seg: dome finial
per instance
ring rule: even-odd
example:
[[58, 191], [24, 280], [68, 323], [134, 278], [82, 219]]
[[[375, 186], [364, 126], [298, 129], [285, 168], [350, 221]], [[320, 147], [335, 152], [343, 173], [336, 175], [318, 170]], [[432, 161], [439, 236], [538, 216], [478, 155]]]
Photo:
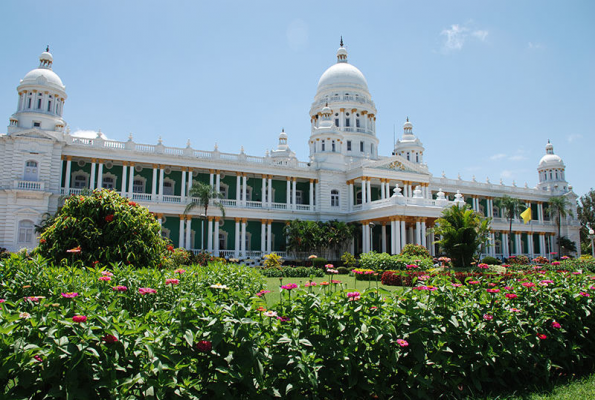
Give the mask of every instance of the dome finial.
[[409, 122], [409, 119], [407, 115], [406, 122]]
[[341, 35], [340, 43], [340, 47], [343, 47], [344, 46], [342, 37]]
[[47, 45], [46, 48], [46, 52], [47, 52], [51, 51], [49, 49], [49, 45]]

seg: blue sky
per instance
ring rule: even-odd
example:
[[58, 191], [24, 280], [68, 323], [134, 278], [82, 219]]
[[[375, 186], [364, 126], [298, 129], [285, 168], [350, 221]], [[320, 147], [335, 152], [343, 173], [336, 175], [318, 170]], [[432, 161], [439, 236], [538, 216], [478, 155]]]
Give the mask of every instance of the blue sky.
[[17, 104], [16, 87], [26, 72], [37, 67], [39, 55], [48, 43], [54, 58], [54, 71], [64, 80], [68, 95], [63, 116], [73, 130], [101, 130], [110, 138], [124, 141], [132, 132], [136, 142], [155, 144], [161, 135], [166, 146], [184, 147], [189, 138], [194, 149], [212, 150], [217, 141], [220, 151], [238, 153], [242, 144], [248, 154], [260, 156], [275, 146], [282, 127], [289, 134], [289, 144], [301, 161], [308, 159], [309, 111], [320, 75], [335, 62], [339, 39], [342, 34], [351, 62], [364, 73], [378, 110], [377, 125], [381, 156], [391, 154], [394, 128], [399, 136], [408, 115], [425, 147], [425, 159], [433, 175], [455, 178], [459, 172], [463, 179], [485, 181], [536, 185], [538, 178], [536, 168], [549, 138], [567, 166], [567, 179], [580, 197], [594, 186], [595, 156], [595, 1], [372, 1], [368, 2], [306, 1], [294, 2], [270, 1], [115, 1], [87, 2], [59, 0], [48, 2], [22, 0], [0, 3], [3, 60], [0, 64], [0, 115], [5, 117], [5, 127]]

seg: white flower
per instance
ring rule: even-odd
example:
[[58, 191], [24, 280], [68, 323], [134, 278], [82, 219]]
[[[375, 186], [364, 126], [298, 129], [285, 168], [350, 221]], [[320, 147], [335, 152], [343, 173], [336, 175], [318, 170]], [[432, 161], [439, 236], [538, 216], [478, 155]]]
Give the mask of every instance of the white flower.
[[273, 317], [277, 316], [277, 312], [273, 311], [266, 311], [268, 312], [264, 312], [263, 315], [269, 317]]
[[211, 285], [210, 287], [215, 289], [219, 289], [228, 290], [229, 288], [228, 286], [220, 284], [221, 283], [216, 283], [218, 284]]
[[28, 319], [32, 317], [31, 316], [29, 313], [25, 312], [21, 312], [19, 315], [20, 318]]

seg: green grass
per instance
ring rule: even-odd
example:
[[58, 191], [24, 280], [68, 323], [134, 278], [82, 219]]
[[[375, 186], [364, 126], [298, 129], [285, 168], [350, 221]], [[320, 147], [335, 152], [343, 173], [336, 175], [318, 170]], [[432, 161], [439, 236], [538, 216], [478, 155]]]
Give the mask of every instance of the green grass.
[[[304, 288], [304, 286], [311, 278], [283, 278], [282, 283], [279, 278], [265, 278], [267, 288], [265, 289], [272, 291], [265, 296], [269, 307], [280, 302], [280, 284], [284, 285], [292, 283], [298, 284], [300, 288]], [[343, 284], [329, 285], [330, 290], [341, 290], [346, 292], [355, 291], [362, 292], [369, 289], [371, 290], [376, 289], [376, 282], [360, 281], [354, 281], [354, 278], [347, 275], [334, 275], [332, 279], [340, 281]], [[398, 291], [402, 291], [403, 287], [388, 286], [382, 285], [378, 280], [378, 288], [391, 292]], [[329, 281], [328, 276], [317, 278], [313, 278], [312, 281], [319, 284], [324, 281]], [[317, 291], [321, 290], [322, 286], [315, 286], [312, 291]]]

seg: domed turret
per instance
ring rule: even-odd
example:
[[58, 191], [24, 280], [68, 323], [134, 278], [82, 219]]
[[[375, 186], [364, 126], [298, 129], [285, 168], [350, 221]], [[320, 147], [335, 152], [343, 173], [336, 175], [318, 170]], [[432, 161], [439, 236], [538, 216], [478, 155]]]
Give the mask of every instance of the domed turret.
[[545, 149], [546, 153], [541, 159], [537, 168], [539, 175], [539, 183], [537, 187], [544, 190], [556, 191], [564, 193], [569, 191], [568, 184], [565, 179], [565, 166], [562, 160], [558, 155], [554, 154], [554, 148], [549, 139]]
[[288, 160], [296, 158], [295, 154], [290, 148], [288, 144], [288, 136], [282, 128], [282, 132], [279, 134], [278, 141], [278, 145], [276, 150], [272, 150], [270, 154], [274, 159], [287, 161]]
[[[337, 62], [326, 70], [322, 75], [319, 81], [314, 101], [310, 110], [312, 132], [310, 138], [310, 155], [329, 166], [329, 156], [339, 165], [343, 164], [342, 156], [378, 159], [378, 140], [375, 133], [376, 109], [369, 92], [367, 82], [360, 70], [348, 62], [348, 53], [341, 38], [340, 46], [337, 52]], [[319, 153], [333, 153], [321, 157]]]
[[401, 156], [409, 161], [420, 164], [423, 164], [423, 156], [424, 148], [422, 143], [413, 133], [413, 126], [408, 117], [403, 127], [404, 131], [402, 138], [397, 141], [393, 154]]
[[65, 124], [62, 118], [63, 106], [67, 97], [64, 85], [58, 75], [52, 71], [53, 57], [48, 48], [39, 57], [40, 62], [39, 67], [27, 73], [17, 88], [19, 99], [16, 113], [11, 116], [8, 134], [25, 129], [38, 129], [48, 131], [63, 131]]

